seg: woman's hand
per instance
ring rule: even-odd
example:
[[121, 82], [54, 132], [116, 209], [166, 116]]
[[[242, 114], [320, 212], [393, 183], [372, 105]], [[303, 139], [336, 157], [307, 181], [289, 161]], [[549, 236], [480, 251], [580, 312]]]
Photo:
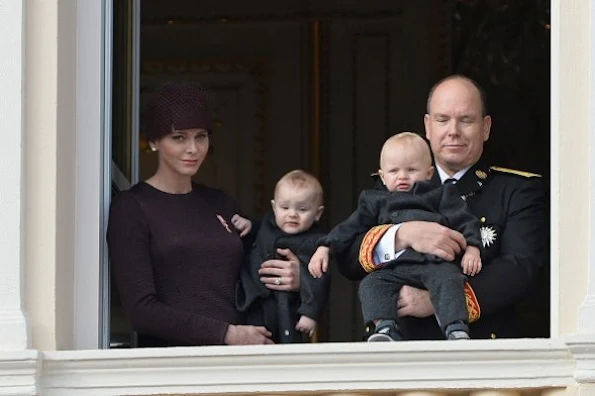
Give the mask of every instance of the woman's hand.
[[420, 253], [431, 254], [437, 256], [446, 261], [453, 261], [457, 255], [467, 248], [465, 237], [460, 233], [437, 223], [420, 221], [403, 222], [395, 235], [395, 250], [400, 250], [410, 248]]
[[300, 266], [298, 258], [288, 249], [277, 249], [278, 254], [286, 258], [285, 260], [275, 259], [268, 260], [262, 263], [259, 272], [261, 282], [269, 289], [277, 291], [293, 291], [295, 292], [300, 290]]
[[273, 341], [269, 338], [273, 335], [263, 326], [239, 325], [232, 325], [230, 324], [227, 329], [224, 339], [224, 343], [228, 345], [252, 345], [273, 344]]

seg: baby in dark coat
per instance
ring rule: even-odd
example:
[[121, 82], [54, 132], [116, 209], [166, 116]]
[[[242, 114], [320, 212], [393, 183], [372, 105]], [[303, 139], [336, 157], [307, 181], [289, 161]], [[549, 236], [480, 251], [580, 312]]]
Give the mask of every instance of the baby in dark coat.
[[[318, 240], [326, 235], [317, 223], [323, 212], [323, 192], [319, 181], [313, 176], [302, 170], [294, 170], [281, 178], [277, 183], [272, 202], [272, 212], [265, 216], [257, 230], [253, 229], [251, 221], [238, 215], [232, 217], [232, 222], [242, 235], [257, 233], [241, 275], [241, 280], [236, 297], [237, 309], [244, 313], [246, 322], [250, 324], [266, 326], [273, 334], [273, 339], [279, 343], [298, 342], [303, 338], [296, 330], [312, 337], [325, 306], [329, 295], [329, 274], [319, 278], [313, 278], [307, 270], [307, 266], [316, 248]], [[300, 293], [271, 291], [260, 280], [259, 270], [263, 262], [272, 258], [276, 258], [278, 249], [288, 249], [297, 256], [302, 267], [300, 274]], [[284, 278], [278, 277], [275, 283], [282, 284]]]
[[481, 270], [479, 220], [469, 212], [466, 204], [454, 184], [435, 186], [430, 183], [433, 173], [430, 150], [427, 144], [419, 135], [407, 131], [393, 136], [386, 141], [381, 151], [379, 175], [383, 185], [379, 188], [363, 191], [360, 196], [357, 209], [348, 219], [335, 227], [322, 242], [309, 264], [309, 270], [315, 277], [323, 275], [328, 270], [329, 251], [340, 254], [351, 245], [356, 237], [364, 233], [372, 227], [381, 224], [400, 224], [410, 221], [425, 221], [436, 222], [458, 231], [465, 237], [468, 246], [460, 260], [461, 269], [436, 257], [419, 253], [411, 249], [395, 252], [395, 257], [382, 264], [368, 266], [364, 269], [370, 273], [361, 281], [359, 292], [364, 319], [367, 324], [373, 322], [376, 326], [376, 331], [367, 341], [396, 341], [402, 339], [397, 321], [397, 302], [400, 289], [404, 285], [423, 287], [429, 291], [436, 313], [436, 317], [447, 339], [468, 339], [468, 315], [464, 290], [465, 274], [473, 276]]

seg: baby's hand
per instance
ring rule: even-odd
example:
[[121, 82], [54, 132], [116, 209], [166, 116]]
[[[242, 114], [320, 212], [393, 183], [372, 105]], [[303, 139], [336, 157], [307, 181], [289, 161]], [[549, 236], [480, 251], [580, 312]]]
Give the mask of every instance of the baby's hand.
[[302, 315], [296, 325], [296, 330], [306, 334], [310, 337], [313, 335], [317, 325], [316, 321], [306, 316]]
[[329, 253], [330, 249], [325, 246], [320, 246], [316, 251], [312, 257], [308, 265], [308, 269], [311, 275], [315, 278], [320, 278], [323, 274], [327, 272], [328, 268], [329, 258]]
[[467, 275], [473, 276], [479, 273], [482, 268], [482, 264], [480, 254], [480, 250], [476, 247], [472, 246], [468, 246], [461, 260], [461, 264], [464, 274]]
[[234, 226], [239, 232], [241, 237], [245, 236], [246, 235], [250, 232], [252, 225], [251, 221], [237, 214], [235, 214], [231, 219], [231, 221]]

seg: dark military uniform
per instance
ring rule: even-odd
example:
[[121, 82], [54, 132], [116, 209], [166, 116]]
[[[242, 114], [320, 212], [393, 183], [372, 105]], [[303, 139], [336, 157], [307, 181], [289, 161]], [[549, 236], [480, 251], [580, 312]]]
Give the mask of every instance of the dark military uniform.
[[[341, 255], [351, 245], [356, 237], [378, 224], [396, 224], [411, 221], [425, 221], [438, 223], [461, 232], [469, 245], [482, 249], [479, 221], [468, 209], [466, 204], [454, 184], [438, 186], [428, 180], [415, 183], [411, 191], [388, 191], [383, 184], [379, 182], [376, 189], [363, 191], [360, 195], [357, 208], [348, 219], [333, 228], [320, 243], [330, 247], [334, 255]], [[360, 282], [359, 293], [364, 322], [368, 323], [378, 319], [397, 320], [397, 305], [398, 293], [403, 284], [428, 289], [434, 305], [437, 319], [444, 331], [448, 325], [458, 322], [467, 322], [468, 318], [464, 289], [466, 277], [462, 273], [459, 260], [447, 262], [433, 255], [420, 253], [408, 248], [399, 258], [378, 266], [373, 265], [363, 269], [371, 273]]]
[[[301, 334], [295, 332], [295, 325], [301, 314], [318, 321], [322, 315], [328, 298], [329, 291], [330, 273], [326, 273], [322, 278], [315, 278], [309, 273], [307, 266], [317, 246], [317, 242], [326, 235], [320, 226], [316, 223], [308, 230], [298, 234], [288, 234], [284, 232], [276, 225], [273, 213], [269, 211], [258, 228], [255, 241], [252, 245], [247, 257], [247, 261], [242, 270], [239, 283], [236, 289], [236, 308], [245, 315], [245, 323], [253, 325], [262, 325], [271, 331], [273, 340], [278, 343], [298, 342], [302, 340]], [[271, 259], [284, 259], [277, 254], [277, 249], [287, 249], [296, 255], [300, 262], [300, 292], [274, 292], [267, 288], [260, 280], [261, 276], [258, 271], [264, 261]]]
[[[456, 184], [457, 189], [466, 200], [472, 213], [477, 216], [481, 224], [482, 242], [484, 246], [483, 269], [478, 275], [469, 278], [466, 291], [471, 333], [471, 338], [495, 338], [518, 337], [515, 316], [515, 305], [521, 301], [532, 288], [548, 254], [547, 239], [549, 228], [546, 218], [546, 198], [544, 185], [537, 175], [488, 166], [481, 161], [468, 170]], [[338, 257], [337, 262], [340, 272], [349, 279], [360, 280], [367, 274], [364, 268], [370, 265], [373, 249], [386, 230], [377, 226], [358, 238], [346, 256]], [[399, 322], [407, 339], [440, 339], [444, 338], [434, 318], [419, 318], [407, 317]], [[433, 180], [438, 186], [440, 179], [436, 172]]]

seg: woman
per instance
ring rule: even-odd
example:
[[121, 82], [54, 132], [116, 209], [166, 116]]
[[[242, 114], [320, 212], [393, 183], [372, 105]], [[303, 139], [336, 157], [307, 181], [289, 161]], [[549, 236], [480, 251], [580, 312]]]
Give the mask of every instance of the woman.
[[[191, 177], [197, 172], [209, 151], [212, 126], [204, 94], [197, 86], [190, 84], [171, 84], [161, 87], [148, 103], [146, 130], [151, 149], [159, 155], [158, 169], [153, 176], [119, 195], [111, 205], [107, 237], [111, 266], [118, 291], [133, 328], [139, 333], [139, 346], [207, 345], [230, 344], [271, 344], [271, 334], [265, 327], [241, 325], [241, 318], [234, 305], [234, 290], [243, 259], [243, 246], [239, 235], [232, 225], [231, 219], [238, 211], [235, 202], [221, 191], [192, 183]], [[273, 260], [263, 263], [263, 283], [273, 290], [291, 291], [299, 288], [299, 267], [296, 257], [290, 252], [284, 252], [288, 261]]]

